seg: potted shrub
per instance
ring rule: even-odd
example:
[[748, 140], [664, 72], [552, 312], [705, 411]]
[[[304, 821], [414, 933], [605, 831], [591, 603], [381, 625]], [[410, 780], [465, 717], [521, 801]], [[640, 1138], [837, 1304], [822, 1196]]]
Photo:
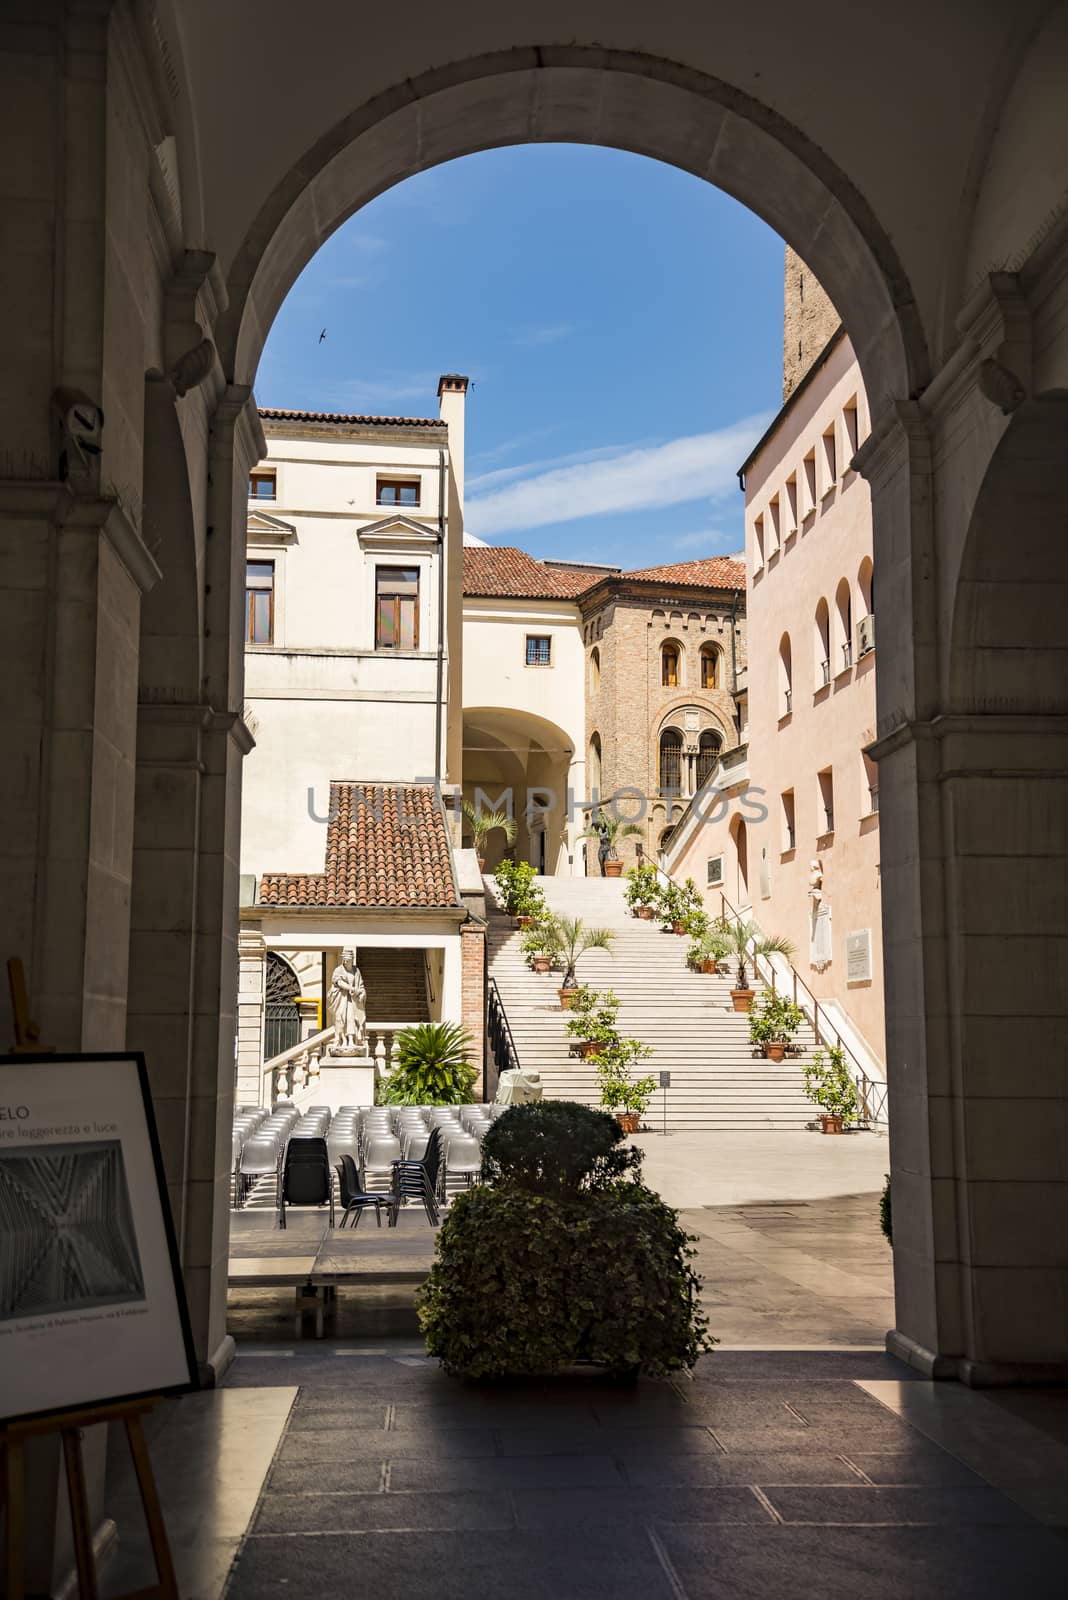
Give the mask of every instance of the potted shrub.
[[544, 897], [535, 882], [536, 868], [530, 863], [505, 859], [499, 864], [494, 874], [495, 889], [501, 909], [507, 914], [520, 920], [520, 926], [529, 926], [539, 912], [544, 912]]
[[485, 871], [485, 848], [488, 837], [499, 828], [504, 833], [507, 845], [514, 845], [517, 835], [517, 824], [509, 814], [502, 810], [488, 812], [468, 801], [462, 803], [462, 815], [469, 825], [480, 871]]
[[856, 1088], [846, 1063], [843, 1048], [834, 1045], [825, 1052], [821, 1047], [814, 1052], [811, 1062], [803, 1064], [804, 1090], [807, 1097], [820, 1108], [819, 1120], [824, 1134], [842, 1134], [845, 1124], [856, 1120], [860, 1109]]
[[593, 1057], [601, 1087], [601, 1103], [606, 1110], [614, 1112], [623, 1133], [637, 1133], [656, 1086], [656, 1080], [650, 1075], [634, 1082], [630, 1074], [633, 1063], [652, 1055], [652, 1047], [636, 1039], [617, 1037]]
[[758, 956], [778, 953], [790, 958], [793, 954], [793, 945], [782, 936], [763, 936], [754, 922], [739, 920], [725, 924], [729, 952], [736, 965], [736, 987], [730, 991], [735, 1011], [745, 1013], [749, 1012], [755, 993], [748, 985], [749, 962]]
[[544, 921], [533, 925], [524, 931], [520, 944], [523, 955], [534, 972], [545, 975], [551, 971], [553, 961], [552, 932], [548, 922]]
[[559, 1100], [515, 1106], [504, 1113], [484, 1136], [482, 1182], [456, 1196], [437, 1235], [435, 1261], [416, 1297], [428, 1355], [439, 1358], [448, 1374], [472, 1380], [558, 1375], [579, 1363], [597, 1363], [612, 1377], [658, 1376], [689, 1367], [713, 1345], [701, 1307], [699, 1279], [692, 1266], [692, 1246], [675, 1212], [640, 1182], [641, 1151], [623, 1144], [621, 1131], [611, 1116]]
[[714, 974], [718, 971], [720, 963], [730, 951], [730, 943], [722, 927], [717, 924], [712, 924], [694, 938], [687, 951], [687, 962], [692, 969], [707, 974]]
[[656, 869], [651, 863], [641, 862], [627, 873], [627, 885], [623, 895], [634, 916], [644, 920], [651, 920], [654, 915], [660, 893], [660, 886]]
[[529, 930], [539, 923], [544, 923], [548, 915], [548, 909], [541, 889], [536, 884], [531, 884], [518, 903], [516, 913], [517, 924], [519, 928]]
[[797, 1005], [773, 990], [767, 990], [750, 1014], [750, 1042], [761, 1045], [765, 1058], [778, 1062], [784, 1059], [788, 1045], [804, 1021], [804, 1014]]
[[601, 994], [584, 984], [578, 990], [570, 1008], [571, 1014], [566, 1024], [566, 1032], [575, 1043], [572, 1047], [584, 1060], [599, 1055], [619, 1041], [615, 1024], [619, 1006], [619, 999], [611, 988]]
[[644, 831], [637, 823], [619, 817], [612, 813], [601, 810], [598, 815], [598, 821], [579, 836], [584, 839], [597, 839], [599, 846], [602, 839], [607, 840], [608, 849], [604, 864], [606, 877], [620, 877], [623, 869], [616, 846], [616, 841], [621, 838], [631, 836], [644, 837]]
[[442, 1105], [470, 1103], [477, 1072], [469, 1059], [474, 1040], [457, 1023], [429, 1022], [410, 1026], [397, 1033], [398, 1063], [396, 1070], [379, 1085], [376, 1097], [379, 1104], [394, 1105]]
[[610, 950], [615, 936], [610, 930], [589, 927], [578, 917], [555, 917], [550, 919], [548, 925], [553, 956], [563, 969], [563, 982], [558, 991], [561, 1008], [572, 1009], [578, 989], [576, 973], [577, 963], [586, 952], [592, 949]]

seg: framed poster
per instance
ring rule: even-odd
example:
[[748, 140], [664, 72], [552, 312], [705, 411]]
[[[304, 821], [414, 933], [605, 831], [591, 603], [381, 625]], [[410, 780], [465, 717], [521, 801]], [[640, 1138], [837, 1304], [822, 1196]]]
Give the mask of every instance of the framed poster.
[[140, 1054], [0, 1057], [0, 1421], [197, 1387], [196, 1363], [144, 1059]]

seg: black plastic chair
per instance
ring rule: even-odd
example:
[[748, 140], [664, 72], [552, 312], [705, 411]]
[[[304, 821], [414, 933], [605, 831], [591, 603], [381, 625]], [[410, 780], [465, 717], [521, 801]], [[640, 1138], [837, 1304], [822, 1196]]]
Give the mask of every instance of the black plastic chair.
[[392, 1162], [392, 1189], [404, 1200], [411, 1198], [421, 1202], [433, 1227], [439, 1224], [439, 1203], [444, 1172], [444, 1154], [440, 1130], [436, 1128], [431, 1131], [424, 1156], [418, 1161], [402, 1159]]
[[286, 1229], [286, 1206], [319, 1206], [326, 1204], [329, 1208], [329, 1224], [332, 1229], [335, 1224], [333, 1177], [325, 1138], [301, 1138], [289, 1140], [286, 1148], [279, 1191], [278, 1214], [278, 1227]]
[[381, 1227], [381, 1209], [384, 1204], [387, 1209], [389, 1226], [395, 1226], [400, 1197], [392, 1193], [368, 1192], [361, 1187], [356, 1163], [351, 1155], [342, 1154], [335, 1166], [339, 1179], [340, 1198], [343, 1211], [339, 1227], [344, 1228], [349, 1218], [354, 1229], [365, 1211], [373, 1206], [379, 1228]]

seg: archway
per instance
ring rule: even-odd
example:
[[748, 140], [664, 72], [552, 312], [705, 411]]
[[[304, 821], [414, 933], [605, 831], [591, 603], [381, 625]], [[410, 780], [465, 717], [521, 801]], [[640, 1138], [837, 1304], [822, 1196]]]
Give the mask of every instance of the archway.
[[579, 816], [568, 819], [568, 786], [578, 795], [581, 786], [573, 772], [575, 749], [562, 728], [530, 713], [490, 707], [465, 708], [463, 716], [463, 789], [465, 801], [492, 810], [510, 808], [518, 829], [514, 846], [508, 847], [500, 830], [491, 835], [486, 846], [486, 871], [491, 872], [510, 848], [518, 859], [527, 860], [549, 875], [567, 875], [576, 870], [576, 840], [584, 825]]
[[729, 832], [732, 840], [736, 867], [736, 908], [741, 909], [749, 904], [748, 829], [744, 819], [739, 816], [732, 821]]

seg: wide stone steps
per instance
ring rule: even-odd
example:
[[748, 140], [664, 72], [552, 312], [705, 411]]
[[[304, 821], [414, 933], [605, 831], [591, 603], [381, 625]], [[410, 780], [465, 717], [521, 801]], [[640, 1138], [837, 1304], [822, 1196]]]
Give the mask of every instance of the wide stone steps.
[[[610, 927], [616, 935], [611, 951], [590, 950], [578, 963], [578, 979], [601, 991], [612, 987], [620, 1001], [619, 1030], [653, 1046], [653, 1054], [636, 1068], [635, 1076], [671, 1072], [670, 1088], [656, 1092], [645, 1121], [654, 1129], [663, 1125], [665, 1091], [668, 1130], [798, 1128], [811, 1120], [815, 1110], [803, 1095], [800, 1062], [815, 1044], [807, 1024], [794, 1041], [803, 1053], [780, 1064], [766, 1061], [750, 1042], [748, 1017], [734, 1011], [730, 996], [734, 976], [693, 973], [686, 965], [687, 938], [663, 932], [658, 924], [633, 918], [626, 908], [619, 880], [538, 879], [551, 909], [558, 914], [579, 915], [592, 927]], [[508, 918], [491, 916], [488, 938], [490, 970], [500, 992], [521, 1064], [541, 1074], [546, 1096], [597, 1105], [601, 1097], [594, 1067], [576, 1056], [557, 997], [560, 974], [534, 975], [522, 957], [520, 933]]]

